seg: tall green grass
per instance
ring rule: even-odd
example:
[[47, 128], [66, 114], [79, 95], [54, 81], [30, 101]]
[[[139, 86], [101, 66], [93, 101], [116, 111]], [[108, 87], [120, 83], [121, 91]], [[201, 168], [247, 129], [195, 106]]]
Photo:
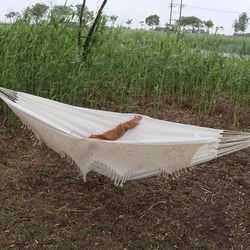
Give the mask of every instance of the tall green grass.
[[191, 35], [195, 41], [198, 41], [201, 45], [202, 48], [206, 50], [213, 50], [215, 46], [222, 53], [232, 53], [240, 55], [250, 55], [250, 39], [246, 37], [247, 38], [234, 37], [218, 36], [210, 35], [212, 36], [204, 35]]
[[[136, 109], [150, 106], [153, 110], [157, 110], [166, 102], [182, 106], [184, 102], [189, 103], [192, 108], [199, 110], [200, 117], [211, 114], [222, 97], [230, 103], [236, 115], [238, 107], [248, 110], [250, 103], [250, 82], [249, 59], [245, 56], [232, 54], [226, 56], [222, 53], [221, 46], [224, 40], [216, 36], [205, 36], [201, 38], [180, 33], [160, 33], [141, 31], [122, 31], [118, 29], [104, 29], [94, 37], [95, 42], [85, 61], [78, 54], [77, 39], [78, 27], [70, 27], [67, 23], [54, 20], [50, 22], [42, 21], [37, 24], [29, 24], [23, 20], [19, 20], [13, 25], [0, 28], [0, 86], [41, 96], [71, 104], [93, 108], [113, 110], [124, 112], [131, 112]], [[2, 103], [0, 111], [8, 115], [8, 111]], [[229, 46], [228, 52], [233, 52]], [[83, 37], [87, 34], [83, 32]]]

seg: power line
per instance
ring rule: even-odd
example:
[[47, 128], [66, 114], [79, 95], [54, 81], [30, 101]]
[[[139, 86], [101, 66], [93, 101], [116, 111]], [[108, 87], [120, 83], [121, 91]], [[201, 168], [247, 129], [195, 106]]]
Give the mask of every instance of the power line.
[[[183, 5], [183, 7], [185, 7], [199, 9], [211, 11], [222, 12], [229, 13], [240, 14], [244, 12], [231, 11], [227, 10], [216, 9], [208, 8], [194, 6], [188, 5]], [[245, 12], [248, 13], [249, 15], [249, 12]]]

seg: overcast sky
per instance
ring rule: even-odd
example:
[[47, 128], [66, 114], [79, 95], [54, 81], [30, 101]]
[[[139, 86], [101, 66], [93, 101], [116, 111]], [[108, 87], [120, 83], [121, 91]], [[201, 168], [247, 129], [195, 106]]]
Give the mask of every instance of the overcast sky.
[[[232, 25], [235, 19], [237, 19], [242, 12], [248, 12], [250, 17], [250, 0], [211, 0], [207, 1], [195, 0], [183, 0], [182, 16], [196, 16], [203, 20], [213, 20], [215, 26], [223, 26], [224, 30], [224, 34], [232, 34], [233, 32]], [[108, 0], [108, 3], [106, 4], [105, 13], [109, 15], [115, 15], [119, 16], [118, 23], [122, 24], [128, 19], [133, 19], [133, 23], [132, 27], [135, 28], [140, 27], [139, 22], [144, 21], [146, 17], [153, 14], [157, 14], [160, 18], [161, 25], [164, 26], [166, 22], [168, 22], [170, 15], [170, 8], [169, 8], [171, 0]], [[6, 21], [5, 14], [11, 11], [16, 11], [21, 12], [25, 7], [34, 5], [35, 3], [40, 2], [50, 5], [51, 1], [55, 5], [64, 4], [66, 0], [6, 0], [0, 0], [0, 21]], [[98, 6], [100, 5], [102, 1], [92, 0], [87, 0], [87, 5], [90, 10], [96, 11]], [[173, 15], [173, 19], [177, 19], [179, 15], [179, 5], [181, 0], [172, 0], [175, 6]], [[70, 0], [66, 2], [73, 5], [82, 3], [82, 0]], [[249, 24], [248, 32], [250, 32], [250, 26]]]

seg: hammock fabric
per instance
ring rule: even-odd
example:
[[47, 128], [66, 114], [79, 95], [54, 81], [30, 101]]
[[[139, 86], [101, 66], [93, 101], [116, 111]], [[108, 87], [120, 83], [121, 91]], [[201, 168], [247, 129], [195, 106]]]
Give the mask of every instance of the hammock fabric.
[[250, 146], [250, 133], [220, 130], [163, 121], [144, 116], [143, 115], [139, 125], [128, 131], [120, 138], [114, 141], [110, 141], [87, 138], [90, 136], [104, 133], [120, 124], [134, 118], [136, 114], [125, 114], [103, 111], [89, 109], [72, 106], [24, 93], [10, 90], [4, 88], [0, 88], [0, 97], [13, 111], [32, 132], [35, 139], [39, 142], [43, 142], [63, 157], [71, 159], [80, 168], [85, 181], [87, 172], [95, 171], [114, 180], [116, 185], [120, 185], [129, 180], [153, 176], [160, 174], [170, 174], [174, 177], [179, 175], [182, 171], [194, 165], [211, 160], [223, 155], [228, 154], [246, 148]]

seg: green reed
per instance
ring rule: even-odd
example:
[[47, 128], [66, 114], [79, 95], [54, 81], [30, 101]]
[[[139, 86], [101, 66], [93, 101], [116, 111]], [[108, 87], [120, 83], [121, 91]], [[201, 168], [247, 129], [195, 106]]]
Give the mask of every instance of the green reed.
[[[198, 109], [200, 117], [211, 115], [222, 96], [231, 103], [237, 116], [238, 106], [248, 111], [250, 103], [250, 82], [249, 59], [243, 53], [233, 54], [232, 44], [228, 46], [227, 55], [223, 54], [227, 39], [216, 36], [195, 36], [178, 33], [161, 33], [142, 31], [122, 31], [118, 29], [103, 28], [102, 32], [95, 35], [96, 42], [85, 60], [78, 55], [77, 38], [78, 28], [70, 26], [66, 23], [54, 19], [50, 22], [42, 21], [37, 24], [29, 24], [23, 20], [18, 20], [14, 25], [0, 26], [0, 71], [0, 86], [41, 96], [71, 104], [100, 109], [113, 110], [123, 112], [131, 112], [149, 107], [156, 111], [165, 103], [173, 103], [181, 106], [188, 102], [193, 109]], [[242, 51], [248, 51], [249, 44], [237, 38], [235, 43], [235, 47], [242, 46]], [[7, 115], [9, 114], [1, 103], [0, 109]], [[83, 40], [87, 33], [83, 31]]]

